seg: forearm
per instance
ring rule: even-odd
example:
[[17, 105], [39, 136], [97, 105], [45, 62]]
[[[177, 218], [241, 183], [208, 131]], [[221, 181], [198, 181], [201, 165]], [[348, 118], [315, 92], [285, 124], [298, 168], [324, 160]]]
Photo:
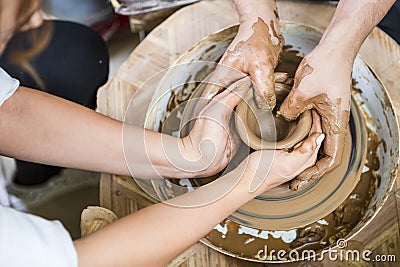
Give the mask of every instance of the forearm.
[[[163, 152], [162, 141], [170, 147], [175, 147], [179, 145], [180, 139], [169, 136], [162, 137], [159, 133], [147, 131], [144, 139], [144, 129], [126, 125], [125, 132], [125, 142], [123, 142], [123, 123], [104, 116], [84, 107], [71, 102], [39, 91], [21, 87], [15, 92], [13, 96], [0, 107], [0, 154], [23, 160], [52, 165], [125, 175], [130, 175], [124, 156], [124, 148], [126, 153], [133, 152], [135, 157], [130, 159], [129, 166], [135, 167], [134, 174], [141, 178], [154, 178], [160, 175], [168, 177], [174, 176], [178, 177], [180, 170], [174, 167], [165, 156]], [[159, 172], [155, 173], [153, 163]]]
[[9, 156], [24, 160], [46, 164], [120, 174], [129, 174], [124, 159], [122, 147], [122, 123], [111, 119], [76, 104], [39, 91], [20, 87], [0, 108], [0, 153]]
[[325, 49], [331, 50], [332, 53], [337, 52], [344, 53], [346, 58], [349, 58], [352, 62], [356, 56], [363, 42], [371, 31], [375, 27], [388, 11], [395, 1], [396, 0], [342, 0], [339, 3], [335, 13], [319, 44], [321, 46]]
[[155, 178], [191, 178], [199, 175], [204, 169], [201, 165], [201, 154], [196, 147], [185, 147], [181, 139], [168, 135], [127, 125], [124, 125], [124, 133], [123, 142], [125, 158], [129, 169], [133, 177], [154, 179]]
[[[209, 232], [214, 226], [232, 213], [243, 204], [252, 199], [255, 195], [248, 192], [251, 177], [242, 177], [239, 182], [235, 184], [241, 173], [236, 170], [210, 184], [175, 199], [173, 203], [166, 204], [162, 203], [151, 206], [126, 217], [86, 238], [75, 242], [76, 247], [79, 257], [79, 267], [90, 266], [163, 266], [181, 252], [188, 248]], [[204, 205], [195, 207], [182, 207], [186, 202], [186, 206]], [[230, 193], [225, 194], [231, 188]]]
[[240, 23], [247, 22], [255, 23], [259, 18], [263, 19], [266, 24], [269, 24], [271, 20], [278, 21], [279, 19], [275, 0], [254, 0], [250, 1], [246, 0], [234, 0], [235, 5], [239, 15], [239, 19]]

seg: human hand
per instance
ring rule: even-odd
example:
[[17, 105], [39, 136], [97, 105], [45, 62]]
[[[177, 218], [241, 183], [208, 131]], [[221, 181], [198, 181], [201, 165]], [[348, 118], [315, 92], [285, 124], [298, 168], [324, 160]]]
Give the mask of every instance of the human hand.
[[196, 118], [194, 125], [188, 136], [181, 139], [180, 145], [183, 156], [187, 164], [187, 170], [190, 170], [194, 177], [203, 177], [213, 175], [225, 168], [235, 153], [239, 144], [239, 138], [232, 125], [232, 116], [233, 110], [244, 97], [246, 95], [251, 83], [247, 77], [234, 83], [224, 91], [214, 97], [200, 113]]
[[279, 28], [279, 24], [276, 17], [270, 20], [264, 20], [260, 18], [255, 22], [252, 20], [241, 21], [238, 33], [223, 56], [211, 79], [214, 86], [208, 86], [203, 95], [214, 95], [220, 91], [222, 87], [226, 87], [248, 74], [249, 74], [254, 86], [254, 97], [258, 107], [264, 110], [272, 110], [276, 103], [274, 82], [276, 78], [282, 82], [287, 79], [287, 74], [281, 73], [274, 75], [274, 69], [277, 65], [284, 41]]
[[[259, 150], [253, 153], [249, 156], [248, 163], [245, 170], [245, 175], [252, 177], [252, 180], [249, 187], [249, 191], [258, 195], [268, 190], [291, 180], [305, 170], [315, 164], [317, 157], [318, 151], [323, 141], [325, 136], [322, 132], [320, 120], [317, 113], [313, 111], [313, 122], [309, 137], [300, 144], [291, 152], [283, 150]], [[266, 169], [266, 165], [266, 164], [271, 163], [270, 167]], [[289, 162], [292, 164], [287, 164]]]
[[310, 109], [315, 109], [321, 117], [322, 123], [322, 130], [325, 135], [324, 148], [324, 156], [313, 166], [307, 169], [298, 176], [291, 184], [292, 190], [297, 190], [308, 182], [319, 178], [328, 172], [340, 165], [341, 161], [349, 117], [350, 102], [351, 75], [353, 60], [332, 52], [332, 50], [319, 46], [302, 60], [296, 72], [293, 89], [281, 105], [279, 113], [287, 119], [292, 120], [296, 118], [304, 111]]
[[[313, 125], [309, 137], [300, 144], [291, 152], [283, 150], [259, 150], [250, 154], [246, 163], [244, 172], [246, 177], [251, 177], [249, 192], [259, 195], [266, 191], [279, 185], [289, 181], [308, 168], [315, 164], [317, 157], [318, 151], [324, 139], [325, 135], [321, 133], [321, 129], [319, 117], [316, 113], [313, 113]], [[269, 162], [271, 163], [269, 168], [265, 167]]]

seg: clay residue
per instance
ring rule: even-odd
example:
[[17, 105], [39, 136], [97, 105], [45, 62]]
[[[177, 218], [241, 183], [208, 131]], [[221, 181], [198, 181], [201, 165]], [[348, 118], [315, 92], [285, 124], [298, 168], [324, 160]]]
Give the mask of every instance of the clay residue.
[[326, 237], [327, 231], [323, 225], [317, 223], [313, 223], [303, 228], [297, 229], [297, 237], [291, 244], [290, 242], [290, 247], [293, 249], [301, 247], [307, 244], [315, 243], [319, 243]]
[[[273, 21], [271, 20], [269, 27], [261, 18], [258, 18], [257, 22], [252, 25], [253, 32], [247, 40], [238, 42], [233, 50], [226, 51], [225, 57], [230, 61], [233, 68], [241, 70], [247, 73], [251, 73], [254, 72], [252, 63], [257, 62], [261, 62], [271, 68], [266, 75], [268, 80], [272, 83], [274, 80], [274, 75], [273, 70], [276, 66], [282, 49], [284, 40], [282, 34], [277, 31]], [[274, 97], [274, 92], [264, 91], [259, 93], [265, 99], [263, 103], [259, 98], [256, 102], [260, 104], [259, 108], [266, 110], [271, 110], [275, 106], [276, 100]], [[244, 56], [246, 60], [242, 60]]]
[[273, 45], [277, 46], [278, 45], [283, 45], [283, 38], [281, 34], [278, 34], [276, 30], [275, 29], [275, 24], [273, 20], [271, 20], [270, 23], [270, 30], [271, 28], [273, 39], [271, 36], [271, 40], [273, 44]]
[[216, 48], [216, 47], [215, 43], [214, 45], [212, 45], [203, 52], [206, 54], [211, 51], [215, 48]]
[[171, 96], [168, 102], [167, 107], [167, 112], [171, 112], [173, 110], [181, 104], [185, 102], [189, 99], [190, 95], [191, 92], [186, 94], [184, 89], [186, 89], [187, 88], [183, 88], [183, 90], [180, 90], [177, 92], [172, 91]]

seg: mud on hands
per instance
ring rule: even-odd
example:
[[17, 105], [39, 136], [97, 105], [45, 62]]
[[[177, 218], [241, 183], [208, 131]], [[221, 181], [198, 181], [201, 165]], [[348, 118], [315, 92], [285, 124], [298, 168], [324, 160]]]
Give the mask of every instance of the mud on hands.
[[255, 100], [259, 108], [263, 110], [271, 110], [275, 107], [276, 101], [274, 89], [274, 83], [276, 78], [282, 81], [286, 80], [287, 76], [282, 77], [283, 74], [274, 75], [274, 69], [277, 65], [284, 41], [280, 32], [279, 19], [275, 1], [273, 0], [256, 0], [249, 3], [243, 0], [234, 0], [239, 16], [240, 24], [238, 33], [223, 56], [211, 79], [213, 85], [208, 86], [203, 95], [210, 98], [234, 82], [248, 75], [249, 75], [253, 83]]
[[282, 104], [278, 113], [287, 119], [292, 120], [296, 118], [303, 112], [309, 109], [313, 109], [317, 111], [321, 119], [322, 131], [326, 135], [323, 150], [323, 157], [317, 161], [315, 165], [305, 170], [292, 181], [290, 186], [292, 190], [297, 190], [309, 182], [318, 179], [326, 173], [331, 171], [339, 165], [340, 165], [347, 132], [347, 127], [349, 119], [351, 78], [351, 70], [352, 64], [343, 64], [340, 58], [333, 56], [329, 56], [326, 52], [322, 52], [317, 49], [304, 58], [296, 72], [294, 85], [292, 90]]

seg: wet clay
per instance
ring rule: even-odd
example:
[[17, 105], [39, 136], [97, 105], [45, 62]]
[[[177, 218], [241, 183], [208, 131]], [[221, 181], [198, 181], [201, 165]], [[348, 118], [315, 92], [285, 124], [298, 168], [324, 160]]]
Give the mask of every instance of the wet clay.
[[253, 149], [255, 150], [266, 149], [290, 149], [306, 137], [307, 137], [311, 128], [312, 122], [311, 112], [307, 111], [302, 114], [298, 120], [290, 121], [285, 120], [281, 117], [276, 115], [276, 111], [279, 109], [280, 105], [289, 93], [292, 87], [282, 83], [275, 83], [275, 91], [277, 102], [277, 104], [272, 113], [258, 109], [252, 96], [252, 90], [250, 90], [248, 96], [236, 107], [235, 122], [236, 128], [243, 142]]

